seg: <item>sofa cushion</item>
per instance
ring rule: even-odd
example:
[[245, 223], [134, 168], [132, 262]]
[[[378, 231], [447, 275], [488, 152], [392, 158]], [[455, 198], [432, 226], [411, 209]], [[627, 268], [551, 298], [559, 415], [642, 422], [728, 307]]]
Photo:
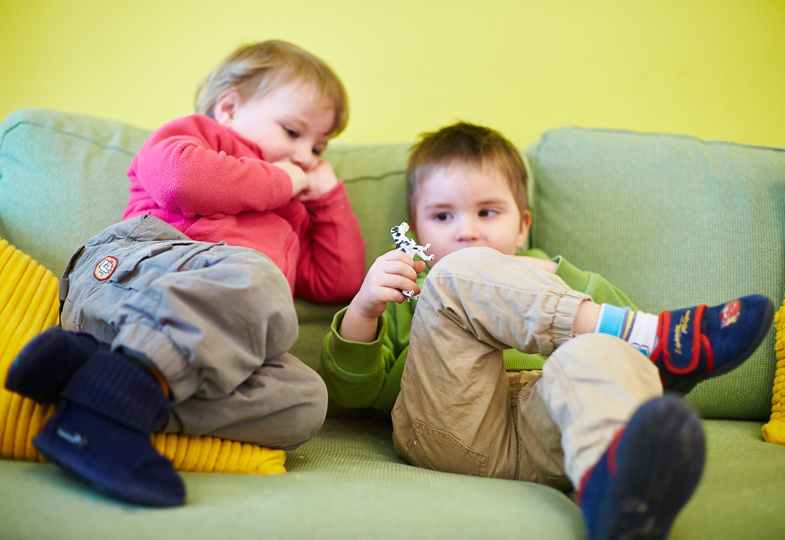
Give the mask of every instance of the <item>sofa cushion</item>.
[[[164, 511], [135, 508], [108, 499], [46, 465], [0, 459], [0, 506], [4, 520], [0, 520], [0, 537], [22, 539], [51, 538], [54, 525], [59, 538], [109, 538], [116, 540], [162, 537], [168, 540], [221, 537], [242, 538], [278, 538], [441, 539], [530, 538], [540, 540], [586, 539], [586, 534], [578, 507], [566, 495], [552, 488], [527, 482], [480, 478], [425, 470], [405, 464], [393, 453], [390, 420], [366, 421], [330, 419], [315, 438], [287, 455], [287, 474], [267, 476], [183, 473], [188, 495], [186, 506]], [[761, 540], [785, 538], [785, 520], [782, 515], [782, 479], [785, 474], [785, 447], [763, 443], [757, 422], [704, 420], [708, 450], [706, 470], [696, 493], [675, 522], [670, 538]], [[35, 519], [34, 512], [45, 509], [47, 519]]]
[[81, 115], [34, 109], [21, 109], [6, 117], [0, 128], [0, 235], [59, 276], [62, 272], [71, 254], [94, 234], [113, 223], [119, 221], [128, 199], [128, 180], [125, 173], [133, 157], [148, 135], [147, 131], [123, 124]]
[[[586, 270], [597, 271], [623, 290], [642, 309], [653, 312], [703, 303], [713, 305], [750, 293], [766, 294], [777, 304], [783, 297], [785, 257], [785, 151], [723, 142], [708, 142], [689, 137], [604, 130], [565, 128], [549, 131], [526, 150], [532, 174], [533, 223], [531, 233], [533, 245], [552, 255], [560, 254]], [[765, 419], [770, 411], [772, 381], [775, 367], [773, 330], [756, 353], [734, 373], [699, 384], [687, 397], [705, 417]]]

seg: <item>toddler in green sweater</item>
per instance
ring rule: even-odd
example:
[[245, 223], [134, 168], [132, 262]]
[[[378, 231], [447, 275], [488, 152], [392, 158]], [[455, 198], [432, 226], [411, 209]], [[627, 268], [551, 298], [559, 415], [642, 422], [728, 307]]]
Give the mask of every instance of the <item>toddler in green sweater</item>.
[[[684, 395], [701, 380], [733, 370], [757, 348], [772, 323], [773, 305], [767, 297], [752, 295], [710, 308], [703, 305], [653, 315], [639, 311], [628, 298], [599, 275], [580, 270], [561, 257], [550, 259], [541, 250], [522, 251], [532, 221], [527, 198], [527, 173], [518, 151], [499, 132], [460, 122], [425, 136], [412, 152], [407, 172], [407, 202], [410, 227], [420, 242], [430, 244], [428, 268], [400, 250], [391, 250], [375, 260], [351, 305], [337, 313], [322, 348], [320, 370], [333, 401], [344, 407], [368, 407], [391, 412], [396, 453], [413, 465], [448, 472], [539, 482], [565, 491], [575, 487], [590, 538], [663, 538], [698, 484], [704, 464], [705, 442], [699, 419], [685, 403], [663, 391]], [[421, 293], [418, 301], [408, 303], [402, 291]]]

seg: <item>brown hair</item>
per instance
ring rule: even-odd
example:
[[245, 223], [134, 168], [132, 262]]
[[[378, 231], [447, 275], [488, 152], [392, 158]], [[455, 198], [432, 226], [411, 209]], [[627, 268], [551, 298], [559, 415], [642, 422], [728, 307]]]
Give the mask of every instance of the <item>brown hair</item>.
[[489, 128], [463, 122], [459, 122], [434, 132], [424, 134], [421, 140], [413, 149], [409, 159], [407, 170], [407, 207], [410, 224], [414, 228], [416, 220], [414, 209], [419, 186], [436, 170], [455, 164], [479, 168], [490, 166], [500, 173], [507, 181], [522, 217], [529, 209], [527, 190], [527, 172], [519, 151], [505, 138], [498, 132]]
[[312, 84], [319, 94], [332, 102], [335, 114], [331, 136], [335, 136], [344, 130], [348, 121], [348, 100], [346, 92], [340, 80], [327, 64], [312, 54], [292, 44], [283, 41], [271, 40], [240, 47], [230, 55], [199, 84], [195, 99], [195, 109], [197, 113], [207, 115], [214, 118], [214, 108], [217, 100], [225, 91], [231, 88], [236, 89], [244, 101], [265, 94], [274, 87], [299, 79]]

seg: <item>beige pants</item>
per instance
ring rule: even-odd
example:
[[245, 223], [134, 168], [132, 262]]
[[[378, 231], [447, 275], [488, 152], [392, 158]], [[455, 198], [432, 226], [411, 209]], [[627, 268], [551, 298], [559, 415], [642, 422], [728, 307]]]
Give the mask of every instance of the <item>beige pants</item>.
[[[566, 490], [578, 484], [583, 474], [595, 464], [618, 428], [624, 426], [640, 404], [663, 393], [657, 370], [649, 360], [624, 341], [605, 335], [591, 334], [573, 338], [572, 326], [579, 305], [590, 297], [572, 290], [557, 276], [487, 248], [469, 248], [448, 255], [432, 269], [424, 285], [413, 320], [410, 347], [401, 382], [401, 391], [392, 413], [395, 450], [414, 465], [447, 472], [531, 481]], [[503, 349], [550, 355], [542, 371], [505, 373]]]

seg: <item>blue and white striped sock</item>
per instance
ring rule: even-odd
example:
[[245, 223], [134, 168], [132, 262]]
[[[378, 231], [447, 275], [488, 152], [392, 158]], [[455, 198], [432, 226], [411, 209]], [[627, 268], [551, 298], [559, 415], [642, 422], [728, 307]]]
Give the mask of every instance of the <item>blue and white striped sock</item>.
[[657, 342], [657, 330], [658, 316], [639, 311], [632, 311], [628, 308], [623, 308], [607, 304], [602, 304], [595, 330], [596, 333], [602, 333], [612, 335], [626, 341], [647, 357], [650, 356]]

